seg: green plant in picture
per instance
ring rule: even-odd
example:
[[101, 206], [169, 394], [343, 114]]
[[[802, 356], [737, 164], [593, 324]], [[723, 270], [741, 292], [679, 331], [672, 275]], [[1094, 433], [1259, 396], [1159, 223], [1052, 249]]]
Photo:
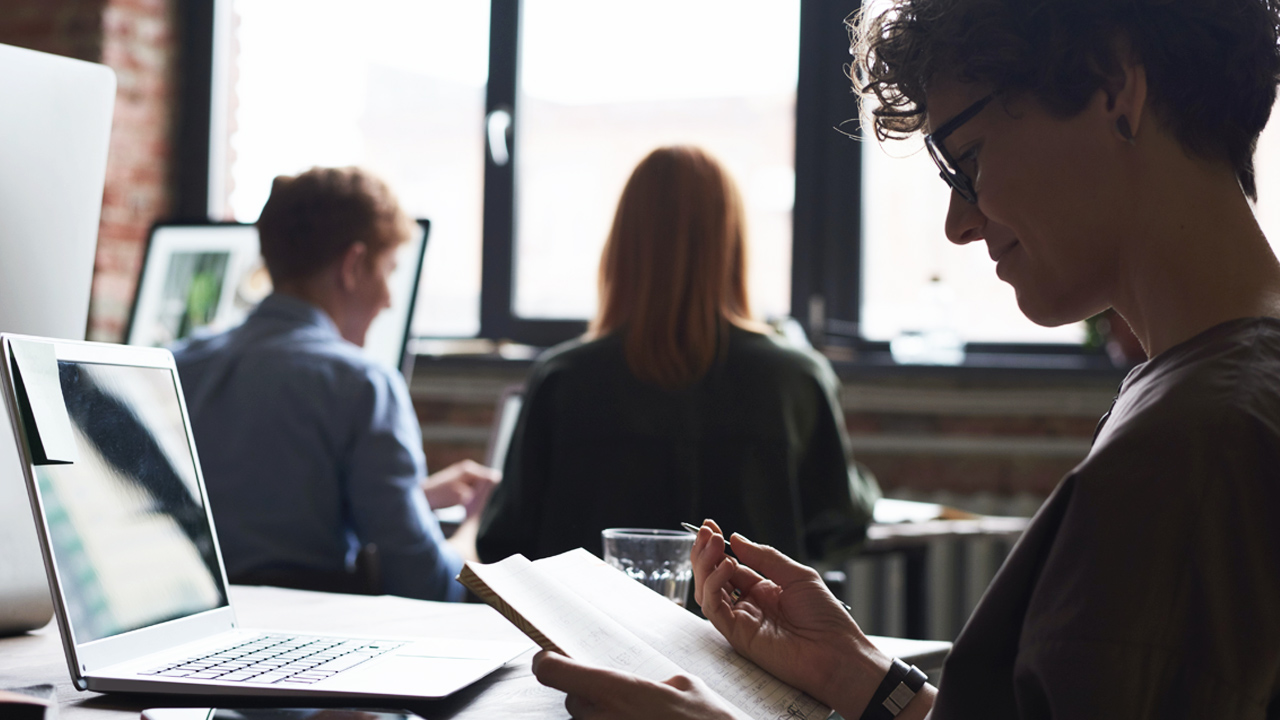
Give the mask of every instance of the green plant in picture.
[[194, 331], [209, 324], [215, 317], [221, 294], [226, 261], [225, 256], [211, 253], [202, 256], [197, 260], [195, 270], [190, 279], [185, 298], [185, 311], [181, 318], [176, 336], [179, 340]]
[[207, 324], [213, 319], [221, 289], [221, 280], [214, 272], [201, 272], [193, 277], [187, 299], [187, 319], [192, 328], [197, 328]]

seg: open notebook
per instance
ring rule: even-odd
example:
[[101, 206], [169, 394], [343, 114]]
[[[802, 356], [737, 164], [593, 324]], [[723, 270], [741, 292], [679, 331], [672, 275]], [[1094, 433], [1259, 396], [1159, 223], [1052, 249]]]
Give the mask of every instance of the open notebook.
[[468, 563], [458, 579], [545, 649], [553, 650], [584, 662], [633, 673], [660, 682], [683, 672], [701, 678], [711, 689], [749, 717], [770, 720], [777, 718], [825, 719], [832, 711], [738, 654], [709, 622], [702, 620], [610, 566], [582, 548], [533, 562], [518, 554], [489, 565]]

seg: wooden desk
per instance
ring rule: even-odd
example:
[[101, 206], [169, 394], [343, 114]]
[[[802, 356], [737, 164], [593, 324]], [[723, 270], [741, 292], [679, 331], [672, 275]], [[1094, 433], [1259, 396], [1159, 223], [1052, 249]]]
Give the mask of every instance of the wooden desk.
[[[331, 594], [262, 587], [232, 586], [230, 596], [243, 626], [296, 631], [449, 637], [521, 640], [525, 637], [489, 606], [433, 603], [390, 596], [375, 597]], [[55, 622], [29, 635], [0, 639], [0, 688], [55, 683], [60, 706], [59, 720], [136, 720], [144, 708], [169, 706], [247, 705], [228, 696], [213, 700], [167, 695], [102, 694], [76, 691], [70, 678]], [[565, 718], [563, 693], [541, 686], [531, 674], [529, 662], [536, 649], [531, 649], [491, 675], [446, 700], [406, 705], [425, 718], [457, 720], [488, 718]], [[876, 638], [881, 648], [928, 671], [939, 668], [951, 643]], [[276, 705], [314, 704], [294, 699]]]

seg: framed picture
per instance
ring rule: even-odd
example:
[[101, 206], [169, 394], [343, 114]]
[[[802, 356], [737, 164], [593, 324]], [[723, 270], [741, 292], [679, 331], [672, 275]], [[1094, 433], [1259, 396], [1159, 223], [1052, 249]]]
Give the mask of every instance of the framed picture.
[[[253, 225], [238, 223], [174, 224], [160, 223], [152, 229], [126, 335], [128, 345], [167, 347], [199, 331], [207, 333], [219, 332], [239, 325], [272, 290], [271, 280], [262, 262], [257, 231]], [[389, 280], [393, 306], [376, 317], [368, 332], [364, 347], [370, 356], [396, 369], [406, 370], [405, 349], [409, 336], [430, 221], [418, 220], [419, 231], [399, 249], [397, 268]]]
[[270, 280], [261, 261], [257, 231], [253, 225], [234, 223], [211, 224], [158, 224], [152, 228], [126, 337], [129, 345], [166, 347], [205, 327], [215, 332], [235, 326], [271, 291]]

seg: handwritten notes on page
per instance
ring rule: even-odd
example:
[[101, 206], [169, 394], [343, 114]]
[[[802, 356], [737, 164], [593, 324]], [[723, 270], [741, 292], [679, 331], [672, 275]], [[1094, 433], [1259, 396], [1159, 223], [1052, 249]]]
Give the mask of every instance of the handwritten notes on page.
[[701, 678], [714, 691], [749, 716], [760, 719], [795, 718], [820, 720], [830, 715], [830, 709], [778, 679], [734, 651], [727, 641], [708, 623], [619, 572], [585, 550], [579, 549], [532, 563], [519, 554], [490, 565], [468, 563], [459, 579], [544, 647], [583, 661], [629, 672], [660, 681], [682, 672]]

